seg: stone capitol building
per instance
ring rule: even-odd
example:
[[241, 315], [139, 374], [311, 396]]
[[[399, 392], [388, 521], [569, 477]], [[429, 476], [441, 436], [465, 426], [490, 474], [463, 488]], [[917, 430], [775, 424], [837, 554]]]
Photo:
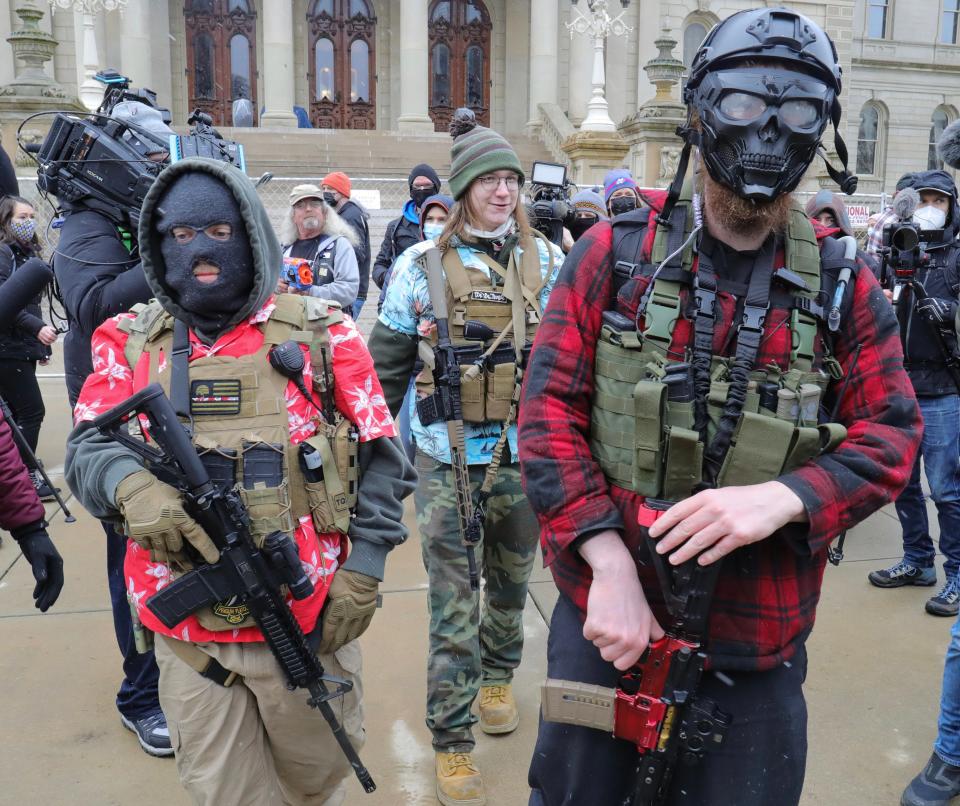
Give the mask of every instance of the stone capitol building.
[[[455, 107], [470, 106], [481, 122], [509, 135], [528, 135], [548, 154], [571, 165], [578, 181], [595, 181], [611, 165], [627, 164], [643, 185], [663, 185], [672, 173], [679, 150], [672, 132], [684, 112], [679, 105], [681, 79], [704, 35], [715, 22], [739, 9], [778, 4], [761, 0], [637, 0], [606, 3], [606, 11], [617, 23], [607, 38], [604, 58], [609, 127], [586, 125], [597, 39], [567, 27], [590, 12], [588, 1], [552, 0], [71, 0], [0, 0], [0, 36], [12, 44], [0, 53], [0, 111], [5, 147], [13, 154], [15, 125], [33, 109], [95, 108], [103, 91], [91, 75], [109, 66], [157, 92], [161, 104], [171, 107], [175, 124], [182, 124], [192, 108], [203, 109], [222, 127], [343, 129], [406, 133], [419, 138], [445, 129]], [[960, 87], [960, 0], [796, 0], [786, 4], [821, 23], [836, 42], [844, 70], [844, 136], [864, 195], [889, 190], [903, 171], [939, 166], [932, 145], [946, 125], [957, 118]], [[805, 182], [808, 189], [826, 180], [818, 161]]]

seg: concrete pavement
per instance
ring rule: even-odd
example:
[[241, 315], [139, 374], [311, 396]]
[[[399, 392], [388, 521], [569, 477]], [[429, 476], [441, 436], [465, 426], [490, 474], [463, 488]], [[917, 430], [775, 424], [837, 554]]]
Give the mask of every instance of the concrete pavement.
[[[65, 559], [66, 587], [53, 610], [42, 616], [31, 607], [32, 576], [14, 541], [5, 536], [0, 557], [0, 804], [35, 806], [135, 804], [141, 806], [175, 806], [189, 802], [179, 786], [173, 760], [149, 758], [120, 723], [112, 700], [120, 678], [120, 660], [113, 633], [105, 575], [105, 547], [100, 525], [71, 500], [78, 522], [65, 525], [61, 513], [51, 514], [51, 533]], [[854, 529], [847, 541], [847, 560], [838, 568], [828, 567], [818, 621], [810, 643], [810, 666], [806, 688], [810, 711], [810, 749], [803, 806], [868, 806], [898, 803], [901, 790], [928, 757], [935, 732], [940, 679], [951, 620], [926, 616], [922, 606], [932, 589], [877, 590], [867, 584], [866, 573], [900, 556], [899, 527], [891, 507]], [[433, 804], [433, 756], [424, 716], [427, 623], [425, 581], [412, 511], [408, 505], [411, 539], [391, 555], [383, 588], [384, 606], [363, 638], [368, 741], [361, 755], [378, 783], [378, 791], [369, 797], [351, 780], [347, 804], [377, 806]], [[515, 684], [522, 718], [518, 731], [502, 738], [479, 735], [476, 757], [485, 777], [491, 806], [520, 806], [527, 801], [526, 770], [535, 737], [540, 684], [545, 674], [547, 625], [556, 594], [549, 573], [537, 564], [525, 615], [526, 651]], [[62, 378], [48, 378], [41, 383], [48, 410], [39, 453], [52, 475], [60, 476], [69, 419]]]

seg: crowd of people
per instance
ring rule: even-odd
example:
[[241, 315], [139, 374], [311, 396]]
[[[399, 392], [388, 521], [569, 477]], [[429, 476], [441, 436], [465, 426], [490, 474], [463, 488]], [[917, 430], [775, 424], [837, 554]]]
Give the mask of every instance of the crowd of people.
[[[830, 543], [876, 510], [893, 501], [903, 529], [903, 558], [868, 580], [878, 588], [937, 585], [936, 552], [926, 515], [921, 467], [938, 514], [943, 587], [925, 604], [931, 615], [957, 617], [960, 603], [960, 362], [956, 361], [960, 200], [949, 172], [920, 170], [898, 181], [902, 197], [876, 218], [860, 250], [841, 196], [823, 189], [802, 208], [792, 198], [828, 124], [840, 122], [841, 67], [824, 31], [796, 12], [766, 9], [735, 13], [712, 30], [694, 60], [683, 93], [688, 109], [679, 173], [667, 190], [643, 190], [625, 168], [571, 197], [561, 243], [552, 243], [527, 214], [521, 161], [507, 138], [458, 111], [451, 125], [448, 196], [437, 169], [422, 163], [411, 168], [401, 216], [389, 223], [373, 265], [377, 322], [365, 340], [355, 322], [370, 295], [370, 216], [352, 197], [344, 172], [294, 187], [278, 233], [251, 181], [228, 163], [191, 158], [167, 165], [170, 130], [158, 114], [126, 101], [113, 109], [117, 120], [137, 122], [142, 158], [163, 165], [131, 226], [80, 199], [59, 199], [63, 218], [52, 267], [69, 326], [62, 346], [74, 428], [66, 443], [65, 482], [101, 525], [122, 678], [115, 705], [147, 754], [175, 757], [181, 783], [197, 804], [336, 804], [354, 801], [349, 753], [364, 744], [360, 638], [374, 618], [389, 552], [407, 538], [402, 502], [411, 494], [428, 583], [426, 723], [434, 739], [436, 796], [445, 806], [479, 806], [487, 801], [473, 732], [512, 733], [520, 720], [511, 684], [523, 651], [522, 614], [538, 545], [560, 595], [551, 618], [547, 676], [598, 696], [624, 691], [629, 670], [651, 698], [637, 706], [649, 720], [651, 701], [674, 712], [646, 724], [655, 738], [630, 732], [632, 720], [592, 727], [583, 712], [543, 714], [528, 774], [531, 806], [622, 803], [782, 806], [799, 802], [807, 766], [806, 656]], [[203, 602], [172, 625], [149, 606], [156, 595], [195, 569], [218, 566], [225, 538], [150, 461], [94, 426], [95, 418], [157, 382], [183, 420], [215, 490], [238, 496], [244, 527], [262, 556], [294, 551], [307, 585], [282, 589], [286, 609], [327, 673], [341, 685], [337, 735], [290, 689], [262, 614], [242, 597]], [[35, 369], [49, 359], [59, 331], [33, 298], [0, 330], [0, 524], [18, 541], [37, 583], [33, 598], [42, 612], [55, 603], [64, 581], [41, 502], [56, 492], [41, 475], [35, 455], [44, 409]], [[960, 619], [955, 620], [943, 680], [938, 738], [927, 764], [902, 793], [905, 806], [936, 806], [960, 794]], [[0, 288], [46, 253], [8, 167], [0, 163]], [[706, 750], [671, 734], [671, 720], [708, 720]], [[891, 227], [912, 226], [923, 249], [891, 247]], [[847, 168], [828, 170], [850, 192]]]

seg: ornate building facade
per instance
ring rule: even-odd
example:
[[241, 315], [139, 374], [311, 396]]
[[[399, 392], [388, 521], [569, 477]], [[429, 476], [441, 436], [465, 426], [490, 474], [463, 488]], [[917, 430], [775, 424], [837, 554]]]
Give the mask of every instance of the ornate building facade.
[[[194, 107], [209, 111], [218, 125], [290, 126], [418, 132], [444, 130], [455, 107], [471, 106], [482, 122], [506, 133], [532, 132], [547, 142], [571, 135], [585, 118], [590, 97], [594, 42], [566, 27], [588, 4], [559, 0], [127, 0], [125, 13], [86, 14], [49, 6], [46, 0], [0, 0], [0, 37], [23, 25], [16, 9], [29, 6], [46, 12], [38, 24], [58, 42], [53, 60], [43, 68], [67, 95], [91, 103], [99, 88], [90, 78], [95, 70], [109, 65], [155, 91], [180, 123]], [[788, 4], [825, 26], [835, 40], [844, 69], [844, 133], [865, 192], [879, 192], [904, 171], [936, 165], [930, 143], [959, 114], [954, 100], [960, 96], [960, 0], [795, 0]], [[757, 0], [632, 0], [622, 14], [626, 32], [608, 39], [605, 53], [606, 93], [610, 116], [625, 136], [665, 114], [650, 71], [643, 68], [664, 55], [663, 41], [676, 40], [673, 56], [687, 65], [711, 24], [739, 9], [774, 4]], [[10, 48], [0, 51], [0, 86], [13, 82], [17, 71]], [[665, 147], [648, 158], [669, 168], [674, 155]], [[664, 84], [676, 104], [679, 87]], [[611, 15], [620, 14], [620, 3], [611, 2]]]

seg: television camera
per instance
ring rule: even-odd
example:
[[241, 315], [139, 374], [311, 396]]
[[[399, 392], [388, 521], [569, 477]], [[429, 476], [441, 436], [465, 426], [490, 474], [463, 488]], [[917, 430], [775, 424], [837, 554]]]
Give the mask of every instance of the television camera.
[[570, 199], [570, 189], [573, 185], [566, 177], [566, 169], [565, 165], [534, 161], [531, 173], [530, 202], [526, 207], [532, 226], [543, 234], [551, 241], [559, 246], [562, 244], [563, 228], [569, 227], [574, 214]]

